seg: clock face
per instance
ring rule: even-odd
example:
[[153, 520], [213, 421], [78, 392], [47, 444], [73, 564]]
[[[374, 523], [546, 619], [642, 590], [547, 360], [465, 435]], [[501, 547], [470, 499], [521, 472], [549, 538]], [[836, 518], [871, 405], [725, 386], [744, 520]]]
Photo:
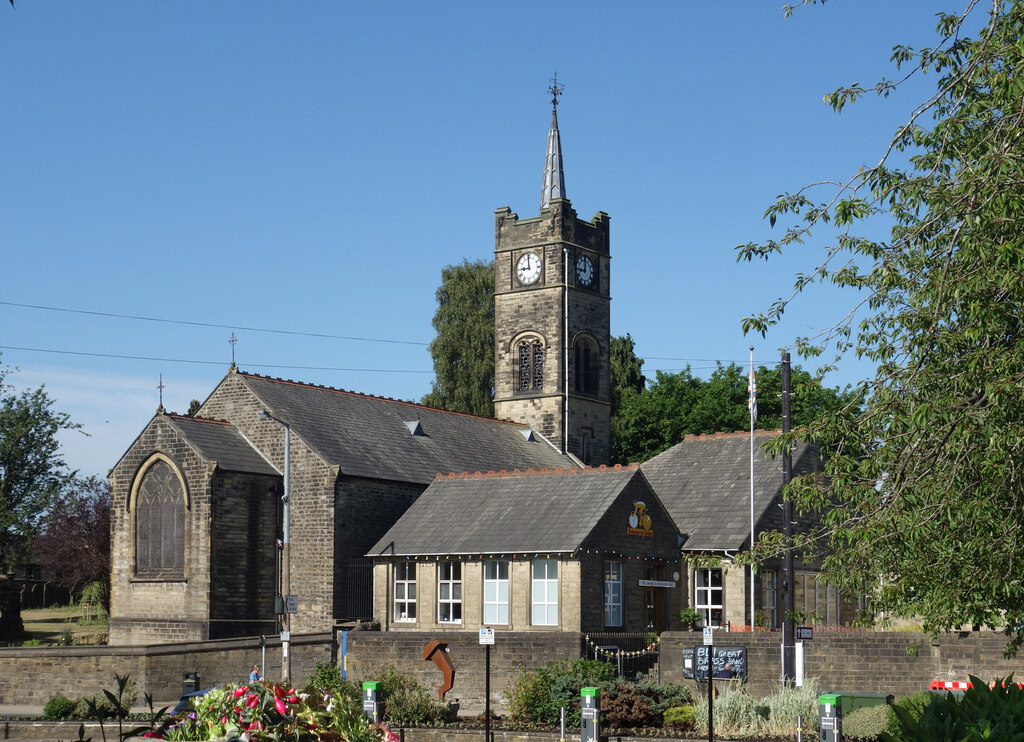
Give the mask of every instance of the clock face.
[[581, 285], [588, 287], [592, 286], [595, 280], [595, 272], [593, 263], [588, 256], [583, 255], [578, 258], [576, 262], [576, 269], [577, 277]]
[[541, 260], [534, 252], [527, 252], [520, 257], [517, 263], [516, 270], [516, 275], [521, 283], [527, 285], [532, 284], [537, 281], [541, 273]]

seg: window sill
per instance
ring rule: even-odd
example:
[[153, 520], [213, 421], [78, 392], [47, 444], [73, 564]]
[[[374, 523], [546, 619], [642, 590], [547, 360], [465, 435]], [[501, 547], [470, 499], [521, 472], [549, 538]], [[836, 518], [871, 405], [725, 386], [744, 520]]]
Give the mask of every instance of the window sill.
[[187, 584], [188, 580], [182, 576], [170, 576], [166, 577], [135, 577], [129, 578], [129, 584], [147, 584], [170, 583], [174, 583]]

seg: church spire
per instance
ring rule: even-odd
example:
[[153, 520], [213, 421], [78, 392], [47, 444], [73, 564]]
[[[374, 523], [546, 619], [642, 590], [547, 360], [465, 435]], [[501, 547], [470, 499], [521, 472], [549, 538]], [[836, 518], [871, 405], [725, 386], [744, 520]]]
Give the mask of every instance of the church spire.
[[564, 86], [558, 86], [556, 73], [548, 90], [552, 97], [552, 120], [548, 138], [541, 201], [541, 209], [549, 207], [552, 200], [566, 198], [564, 173], [559, 128], [558, 130], [557, 113], [558, 98], [562, 93]]

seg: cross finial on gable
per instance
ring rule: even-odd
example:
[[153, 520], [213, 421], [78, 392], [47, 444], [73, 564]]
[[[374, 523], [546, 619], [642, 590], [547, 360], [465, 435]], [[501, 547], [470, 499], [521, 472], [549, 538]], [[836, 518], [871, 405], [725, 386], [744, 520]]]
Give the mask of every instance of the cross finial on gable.
[[158, 389], [159, 395], [159, 405], [157, 410], [158, 414], [163, 414], [165, 411], [162, 397], [165, 386], [162, 380], [162, 372], [159, 377], [159, 382], [156, 388]]
[[235, 357], [235, 346], [238, 340], [232, 331], [229, 341], [228, 341], [231, 346], [231, 367], [232, 369], [236, 368]]

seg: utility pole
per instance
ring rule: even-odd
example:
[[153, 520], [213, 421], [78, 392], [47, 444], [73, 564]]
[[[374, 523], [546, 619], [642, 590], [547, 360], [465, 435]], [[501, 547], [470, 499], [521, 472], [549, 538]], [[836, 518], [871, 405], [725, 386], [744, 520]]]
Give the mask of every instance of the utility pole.
[[[784, 492], [783, 501], [784, 533], [785, 545], [783, 586], [784, 596], [783, 647], [783, 682], [785, 687], [793, 687], [795, 679], [795, 645], [794, 640], [795, 628], [794, 621], [795, 601], [794, 597], [795, 583], [793, 552], [793, 507], [789, 497]], [[784, 435], [791, 431], [791, 378], [790, 355], [787, 351], [783, 356], [781, 367], [781, 383], [782, 431]], [[788, 486], [792, 478], [792, 459], [791, 450], [788, 445], [783, 453], [782, 468], [783, 488]]]

